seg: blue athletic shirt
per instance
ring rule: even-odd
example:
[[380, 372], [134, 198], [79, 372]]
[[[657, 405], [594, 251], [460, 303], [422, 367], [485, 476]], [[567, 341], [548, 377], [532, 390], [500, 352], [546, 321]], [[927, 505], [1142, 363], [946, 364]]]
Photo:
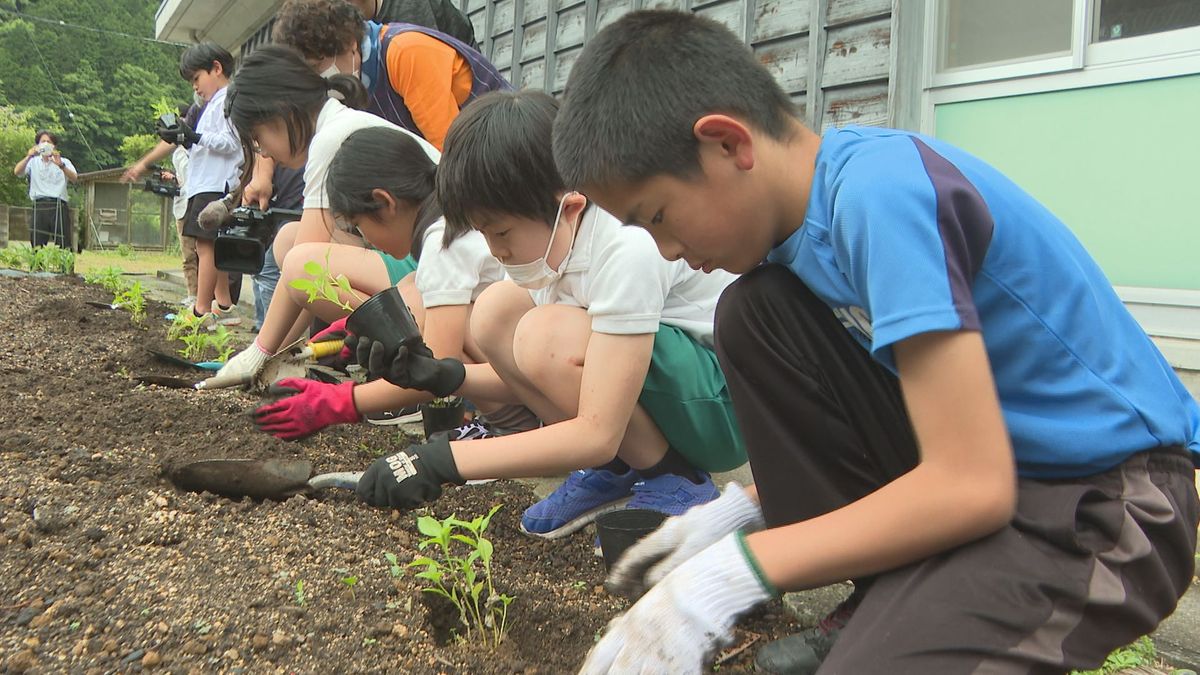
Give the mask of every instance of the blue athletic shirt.
[[828, 305], [877, 361], [896, 373], [891, 345], [912, 336], [933, 331], [981, 330], [1020, 475], [1037, 478], [1085, 476], [1112, 468], [1134, 453], [1161, 446], [1184, 446], [1191, 451], [1193, 463], [1200, 467], [1200, 409], [1161, 354], [1124, 306], [1095, 262], [1060, 220], [990, 165], [937, 139], [897, 130], [853, 127], [825, 132], [817, 157], [807, 213], [803, 226], [770, 252], [768, 261], [785, 264]]

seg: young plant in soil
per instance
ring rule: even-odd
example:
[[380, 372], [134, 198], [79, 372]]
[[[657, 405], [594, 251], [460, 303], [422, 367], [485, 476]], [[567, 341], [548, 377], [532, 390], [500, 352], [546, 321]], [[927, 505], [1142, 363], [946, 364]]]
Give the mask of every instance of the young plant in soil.
[[84, 274], [84, 280], [86, 283], [99, 285], [110, 293], [115, 294], [122, 292], [128, 288], [129, 284], [124, 278], [121, 268], [109, 266]]
[[408, 566], [424, 568], [414, 576], [430, 584], [421, 590], [450, 599], [457, 610], [468, 640], [473, 637], [488, 642], [494, 647], [501, 643], [507, 632], [507, 608], [514, 598], [496, 592], [493, 585], [491, 564], [493, 555], [493, 544], [483, 535], [489, 522], [502, 505], [495, 505], [488, 514], [469, 521], [458, 520], [454, 515], [440, 521], [430, 516], [420, 516], [417, 520], [418, 530], [426, 537], [417, 544], [420, 550], [436, 547], [436, 557], [418, 556]]
[[115, 294], [112, 304], [115, 307], [123, 308], [129, 311], [133, 322], [138, 324], [142, 323], [145, 317], [145, 299], [140, 281], [134, 283], [125, 290]]
[[298, 278], [289, 282], [289, 286], [306, 293], [308, 304], [324, 299], [348, 312], [354, 311], [354, 306], [341, 298], [343, 293], [355, 299], [361, 304], [364, 299], [353, 290], [347, 277], [343, 274], [338, 274], [335, 278], [330, 271], [330, 252], [327, 251], [324, 265], [315, 261], [307, 261], [303, 268], [305, 273], [313, 278]]
[[306, 597], [304, 589], [304, 584], [303, 580], [298, 580], [295, 585], [293, 594], [296, 605], [300, 607], [307, 607]]
[[33, 256], [30, 266], [30, 272], [42, 271], [66, 274], [74, 274], [75, 254], [69, 249], [62, 248], [55, 244], [51, 243], [33, 250]]

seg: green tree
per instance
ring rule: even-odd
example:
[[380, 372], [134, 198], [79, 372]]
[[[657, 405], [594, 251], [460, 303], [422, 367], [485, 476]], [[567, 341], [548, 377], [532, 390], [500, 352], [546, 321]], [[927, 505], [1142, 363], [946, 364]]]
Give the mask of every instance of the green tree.
[[0, 106], [0, 161], [3, 165], [0, 175], [0, 204], [22, 205], [28, 201], [28, 185], [26, 179], [13, 175], [12, 169], [28, 151], [33, 144], [33, 135], [36, 129], [29, 122], [25, 115], [8, 106]]

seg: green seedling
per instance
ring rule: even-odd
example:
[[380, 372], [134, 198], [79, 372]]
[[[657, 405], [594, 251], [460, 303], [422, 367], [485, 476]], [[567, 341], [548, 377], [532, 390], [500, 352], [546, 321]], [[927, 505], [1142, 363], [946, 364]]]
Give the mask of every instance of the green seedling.
[[60, 247], [56, 244], [51, 243], [37, 248], [28, 249], [29, 253], [22, 253], [23, 262], [31, 272], [45, 271], [57, 273], [70, 274], [74, 272], [75, 256], [71, 250]]
[[394, 579], [403, 575], [403, 570], [398, 561], [398, 557], [393, 553], [385, 552], [384, 556], [388, 564], [390, 574]]
[[474, 636], [497, 647], [506, 635], [507, 608], [514, 598], [496, 592], [493, 585], [492, 572], [493, 544], [483, 535], [490, 521], [502, 505], [497, 505], [485, 516], [480, 516], [470, 521], [459, 520], [453, 515], [440, 521], [430, 516], [420, 516], [417, 520], [418, 529], [426, 538], [419, 542], [418, 549], [436, 548], [436, 557], [418, 556], [408, 566], [422, 568], [415, 576], [430, 584], [421, 591], [448, 598], [457, 609], [468, 639]]
[[303, 580], [297, 580], [294, 589], [294, 599], [296, 604], [301, 607], [307, 607], [306, 597], [304, 589], [304, 584]]
[[352, 598], [355, 598], [354, 588], [357, 584], [359, 580], [357, 576], [351, 575], [341, 577], [340, 582], [348, 588]]
[[325, 300], [349, 312], [355, 308], [347, 301], [343, 300], [343, 294], [353, 297], [361, 303], [363, 299], [353, 290], [347, 277], [343, 274], [338, 274], [335, 278], [330, 271], [330, 251], [327, 251], [324, 265], [316, 261], [307, 261], [303, 267], [305, 274], [312, 278], [297, 278], [289, 282], [289, 286], [306, 293], [307, 303], [311, 304], [319, 300]]
[[86, 283], [99, 285], [110, 293], [115, 294], [122, 292], [128, 288], [129, 284], [123, 276], [123, 271], [119, 268], [110, 266], [93, 271], [85, 274], [83, 279]]
[[130, 312], [132, 322], [141, 324], [145, 317], [145, 299], [140, 281], [134, 283], [125, 290], [115, 294], [112, 303], [113, 306], [125, 309]]
[[233, 335], [225, 326], [218, 325], [214, 331], [209, 336], [209, 346], [216, 356], [216, 361], [227, 361], [233, 354], [234, 348], [231, 342]]
[[131, 245], [124, 243], [117, 245], [116, 251], [117, 255], [123, 258], [133, 258], [135, 255], [135, 251]]

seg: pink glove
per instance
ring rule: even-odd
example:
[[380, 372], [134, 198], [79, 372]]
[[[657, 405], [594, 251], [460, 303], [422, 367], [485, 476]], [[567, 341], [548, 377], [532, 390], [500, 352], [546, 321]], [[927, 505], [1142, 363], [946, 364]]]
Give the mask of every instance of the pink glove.
[[[348, 316], [336, 320], [323, 330], [313, 335], [309, 340], [309, 344], [320, 342], [339, 340], [344, 340], [348, 333], [346, 327]], [[348, 347], [343, 347], [342, 351], [337, 356], [340, 362], [353, 362], [354, 356]]]
[[353, 399], [353, 381], [335, 385], [298, 378], [286, 378], [271, 386], [270, 393], [276, 394], [297, 393], [260, 407], [254, 413], [255, 422], [259, 429], [283, 440], [295, 440], [305, 437], [332, 425], [358, 422], [362, 418], [355, 407]]

